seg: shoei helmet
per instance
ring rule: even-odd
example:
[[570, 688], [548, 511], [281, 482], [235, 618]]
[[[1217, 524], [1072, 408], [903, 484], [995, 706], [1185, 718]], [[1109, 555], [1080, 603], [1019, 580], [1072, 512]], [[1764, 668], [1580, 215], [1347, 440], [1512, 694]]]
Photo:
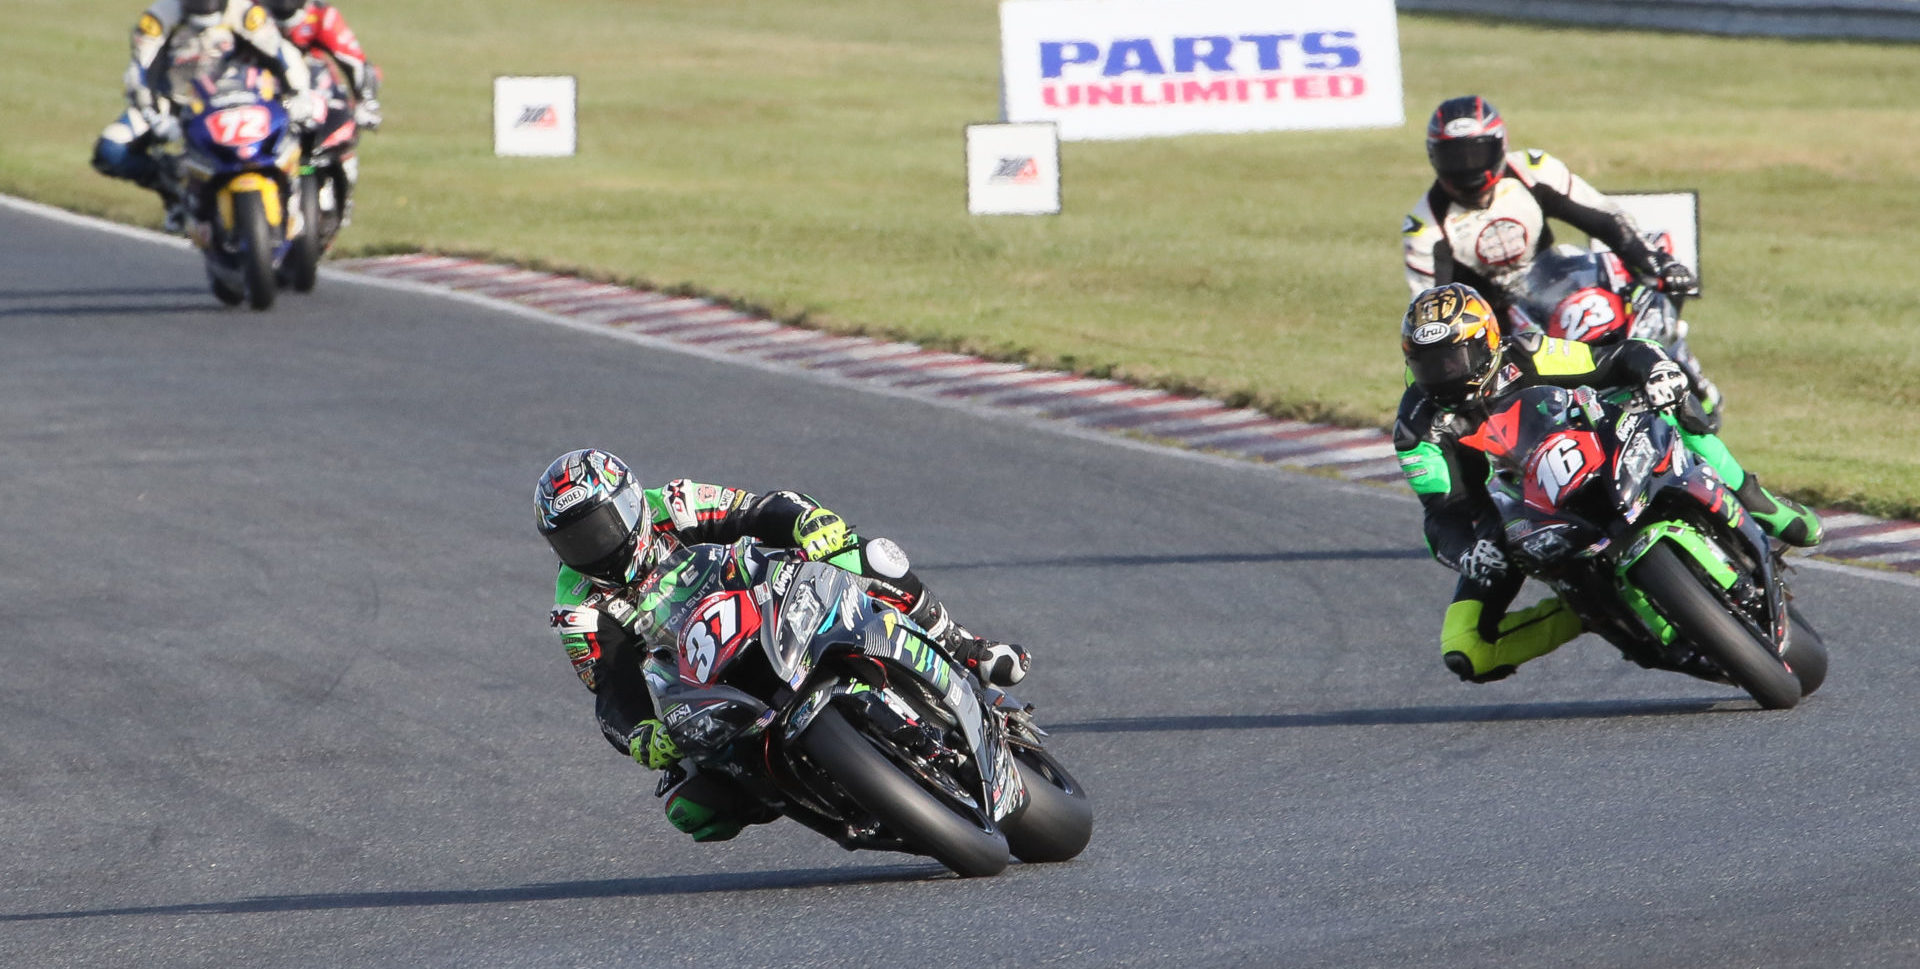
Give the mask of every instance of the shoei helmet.
[[283, 26], [289, 28], [295, 26], [299, 20], [299, 16], [306, 6], [307, 0], [258, 0], [259, 4]]
[[640, 577], [651, 564], [654, 543], [642, 487], [627, 466], [612, 453], [589, 448], [569, 452], [554, 460], [544, 472], [536, 490], [537, 526], [562, 563], [605, 585], [621, 585]]
[[1426, 290], [1415, 298], [1404, 318], [1401, 333], [1403, 354], [1414, 381], [1439, 404], [1457, 406], [1477, 391], [1493, 373], [1498, 359], [1501, 337], [1497, 316], [1487, 301], [1474, 289], [1458, 282]]
[[1500, 176], [1507, 150], [1506, 128], [1502, 117], [1492, 104], [1477, 96], [1462, 96], [1441, 103], [1430, 118], [1426, 138], [1429, 160], [1443, 189], [1457, 202], [1477, 208], [1485, 207]]

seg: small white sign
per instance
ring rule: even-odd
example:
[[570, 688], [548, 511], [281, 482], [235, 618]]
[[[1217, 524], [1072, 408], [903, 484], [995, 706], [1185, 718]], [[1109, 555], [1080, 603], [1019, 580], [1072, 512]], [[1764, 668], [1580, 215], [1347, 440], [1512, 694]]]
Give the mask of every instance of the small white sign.
[[[1607, 197], [1630, 215], [1642, 233], [1665, 232], [1671, 237], [1673, 256], [1697, 273], [1701, 274], [1698, 193], [1692, 190], [1654, 193], [1631, 192], [1623, 193], [1607, 193]], [[1596, 240], [1591, 243], [1594, 250], [1604, 250], [1606, 246]]]
[[494, 79], [494, 148], [497, 156], [573, 156], [577, 146], [576, 110], [577, 92], [576, 79], [571, 76], [499, 76]]
[[1005, 121], [1058, 121], [1062, 140], [1119, 139], [1199, 133], [1399, 126], [1405, 121], [1395, 0], [1007, 0], [1000, 9]]
[[975, 215], [1034, 214], [1058, 214], [1061, 206], [1058, 126], [1051, 122], [1029, 123], [967, 125], [965, 134], [969, 214]]

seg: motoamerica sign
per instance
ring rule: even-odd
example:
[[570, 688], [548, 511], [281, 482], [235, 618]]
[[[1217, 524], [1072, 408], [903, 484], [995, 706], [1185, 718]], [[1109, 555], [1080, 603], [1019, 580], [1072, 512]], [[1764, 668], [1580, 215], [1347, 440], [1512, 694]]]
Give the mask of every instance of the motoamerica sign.
[[1118, 139], [1194, 133], [1397, 126], [1404, 122], [1394, 0], [1068, 0], [1005, 0], [1001, 6], [1004, 101], [1007, 122], [1057, 122], [1062, 140]]

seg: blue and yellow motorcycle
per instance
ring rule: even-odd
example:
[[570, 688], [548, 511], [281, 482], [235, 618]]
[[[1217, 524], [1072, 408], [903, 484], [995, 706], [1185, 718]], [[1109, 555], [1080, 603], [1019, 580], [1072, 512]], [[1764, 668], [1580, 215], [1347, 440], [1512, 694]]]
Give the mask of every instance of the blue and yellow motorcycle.
[[320, 254], [298, 203], [302, 143], [278, 97], [278, 83], [268, 71], [238, 64], [213, 77], [195, 79], [181, 119], [185, 146], [179, 164], [193, 218], [189, 234], [203, 254], [208, 281], [215, 296], [229, 306], [245, 301], [255, 310], [271, 308], [283, 280], [310, 290]]

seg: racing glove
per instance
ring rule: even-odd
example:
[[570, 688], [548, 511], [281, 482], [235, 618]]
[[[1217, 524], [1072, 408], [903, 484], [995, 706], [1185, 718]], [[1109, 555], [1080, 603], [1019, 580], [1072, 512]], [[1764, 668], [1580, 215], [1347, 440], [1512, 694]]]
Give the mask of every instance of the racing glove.
[[177, 140], [181, 135], [181, 127], [178, 120], [170, 113], [150, 109], [143, 112], [143, 118], [156, 142], [167, 143]]
[[1659, 250], [1654, 250], [1655, 274], [1659, 281], [1659, 288], [1670, 295], [1686, 297], [1697, 296], [1699, 292], [1699, 283], [1697, 275], [1690, 267]]
[[283, 102], [290, 124], [296, 127], [308, 127], [316, 121], [316, 113], [313, 96], [305, 93], [299, 93], [286, 98]]
[[657, 719], [648, 719], [640, 722], [628, 736], [629, 755], [638, 763], [655, 770], [663, 770], [676, 764], [683, 754], [671, 738], [662, 722]]
[[823, 508], [815, 508], [795, 523], [794, 532], [795, 544], [809, 561], [823, 561], [853, 546], [855, 539], [840, 516]]
[[358, 126], [371, 130], [377, 130], [382, 122], [382, 114], [380, 102], [374, 98], [368, 97], [358, 103], [355, 109], [355, 122]]
[[1507, 558], [1497, 543], [1491, 539], [1481, 538], [1462, 554], [1456, 564], [1456, 570], [1468, 579], [1484, 584], [1491, 584], [1505, 576], [1508, 566]]

